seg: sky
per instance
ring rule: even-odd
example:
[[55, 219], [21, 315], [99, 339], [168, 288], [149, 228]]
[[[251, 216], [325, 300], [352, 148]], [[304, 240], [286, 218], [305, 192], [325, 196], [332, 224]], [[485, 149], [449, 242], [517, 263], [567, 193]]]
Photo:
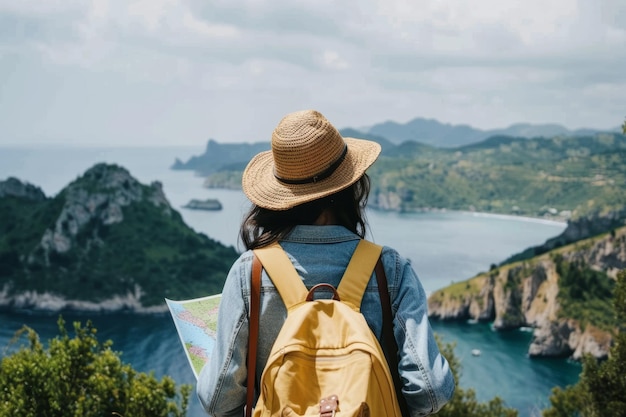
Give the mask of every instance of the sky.
[[140, 146], [201, 145], [211, 138], [224, 143], [269, 141], [272, 131], [283, 116], [295, 110], [318, 109], [337, 127], [363, 128], [389, 120], [404, 123], [421, 116], [452, 124], [466, 124], [483, 129], [502, 128], [518, 122], [561, 124], [569, 128], [616, 128], [626, 117], [626, 0], [305, 0], [0, 0], [0, 145], [40, 144]]

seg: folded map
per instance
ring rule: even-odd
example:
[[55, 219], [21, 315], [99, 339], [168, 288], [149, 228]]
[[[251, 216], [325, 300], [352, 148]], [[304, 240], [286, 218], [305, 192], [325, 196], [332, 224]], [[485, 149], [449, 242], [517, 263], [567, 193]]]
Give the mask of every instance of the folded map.
[[199, 298], [180, 301], [165, 299], [170, 312], [186, 355], [195, 377], [197, 379], [200, 372], [205, 363], [210, 359], [216, 340], [216, 330], [218, 310], [221, 298], [221, 294]]

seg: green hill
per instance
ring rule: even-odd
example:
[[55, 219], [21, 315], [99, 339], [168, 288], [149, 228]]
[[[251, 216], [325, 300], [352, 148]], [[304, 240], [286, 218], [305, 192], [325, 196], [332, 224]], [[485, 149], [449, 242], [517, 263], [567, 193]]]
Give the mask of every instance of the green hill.
[[369, 171], [373, 179], [374, 188], [371, 203], [382, 210], [415, 211], [429, 209], [474, 210], [478, 211], [532, 216], [557, 215], [567, 218], [571, 212], [575, 217], [602, 215], [626, 206], [626, 136], [618, 134], [600, 134], [593, 136], [563, 138], [559, 137], [528, 139], [497, 136], [480, 143], [452, 149], [430, 149], [425, 152], [405, 152], [403, 157], [383, 156]]
[[142, 185], [123, 168], [115, 165], [97, 164], [51, 199], [31, 185], [21, 184], [16, 178], [0, 183], [0, 308], [104, 310], [163, 311], [163, 298], [188, 298], [220, 292], [226, 275], [237, 254], [234, 248], [226, 247], [204, 235], [197, 233], [186, 225], [177, 211], [171, 208], [158, 182]]

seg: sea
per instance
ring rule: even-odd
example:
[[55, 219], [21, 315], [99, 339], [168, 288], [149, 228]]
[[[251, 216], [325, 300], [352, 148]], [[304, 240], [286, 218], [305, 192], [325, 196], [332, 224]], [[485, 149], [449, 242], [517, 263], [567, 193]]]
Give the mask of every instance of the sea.
[[[0, 182], [12, 176], [40, 187], [49, 196], [53, 196], [95, 164], [102, 162], [116, 164], [125, 168], [142, 183], [161, 182], [167, 198], [190, 227], [218, 241], [241, 250], [237, 240], [239, 224], [250, 203], [240, 190], [204, 189], [202, 178], [189, 171], [174, 171], [171, 167], [176, 158], [185, 161], [204, 152], [204, 147], [84, 147], [53, 145], [0, 147]], [[367, 214], [370, 232], [368, 237], [377, 243], [392, 246], [411, 262], [428, 294], [451, 283], [468, 279], [528, 247], [540, 244], [564, 231], [565, 223], [537, 219], [466, 212], [442, 211], [419, 213], [394, 213], [369, 210]], [[431, 325], [444, 341], [455, 344], [455, 353], [461, 361], [462, 370], [458, 384], [465, 389], [474, 389], [478, 401], [487, 401], [498, 395], [508, 406], [518, 410], [520, 417], [536, 417], [548, 406], [552, 388], [575, 384], [582, 369], [579, 364], [565, 359], [530, 359], [526, 353], [532, 336], [530, 328], [496, 333], [489, 323], [447, 322], [432, 321]], [[98, 331], [99, 339], [113, 341], [113, 349], [121, 353], [122, 360], [141, 372], [153, 372], [158, 378], [169, 374], [177, 383], [196, 384], [170, 315], [105, 315], [62, 313], [68, 327], [74, 321], [92, 321]], [[12, 313], [0, 312], [0, 356], [10, 355], [20, 344], [12, 338], [23, 325], [33, 328], [44, 342], [58, 335], [58, 315], [27, 312]], [[217, 198], [223, 205], [222, 211], [193, 211], [181, 207], [192, 199]], [[205, 413], [193, 393], [187, 416], [200, 417]], [[480, 356], [471, 355], [474, 349], [480, 349]]]

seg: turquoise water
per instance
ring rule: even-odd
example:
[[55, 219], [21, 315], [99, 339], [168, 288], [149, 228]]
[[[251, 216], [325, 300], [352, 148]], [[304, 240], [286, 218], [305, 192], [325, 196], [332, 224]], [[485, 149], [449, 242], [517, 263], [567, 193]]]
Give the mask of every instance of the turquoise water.
[[[0, 181], [11, 175], [40, 186], [47, 195], [54, 195], [96, 162], [116, 163], [125, 167], [142, 182], [161, 181], [168, 199], [192, 228], [226, 244], [236, 246], [238, 225], [247, 207], [247, 201], [240, 191], [202, 189], [202, 180], [189, 172], [176, 172], [168, 169], [176, 156], [184, 160], [202, 152], [202, 148], [133, 148], [129, 149], [49, 148], [0, 148]], [[526, 219], [453, 212], [404, 214], [370, 211], [368, 215], [372, 239], [378, 243], [390, 245], [411, 260], [428, 293], [453, 282], [464, 280], [517, 252], [559, 234], [564, 228], [563, 224]], [[526, 355], [531, 333], [520, 331], [499, 333], [491, 331], [488, 324], [436, 323], [432, 327], [448, 342], [456, 342], [456, 354], [462, 360], [463, 372], [460, 382], [463, 387], [473, 387], [480, 401], [485, 401], [498, 395], [509, 405], [519, 409], [522, 417], [538, 415], [538, 410], [547, 405], [551, 387], [568, 385], [576, 381], [580, 370], [578, 365], [564, 360], [531, 360]], [[111, 339], [115, 350], [124, 352], [122, 358], [140, 371], [154, 371], [157, 376], [171, 375], [180, 383], [194, 383], [194, 378], [178, 340], [175, 328], [169, 316], [111, 316], [65, 315], [66, 321], [91, 319], [98, 329], [101, 340]], [[38, 331], [44, 341], [57, 334], [56, 316], [0, 313], [0, 351], [2, 355], [14, 332], [25, 323]], [[193, 198], [219, 198], [225, 209], [218, 212], [185, 210], [180, 207]], [[194, 396], [189, 417], [203, 416], [200, 405]], [[480, 357], [471, 356], [471, 349], [481, 349]]]
[[[540, 416], [540, 410], [549, 406], [549, 397], [552, 387], [557, 386], [563, 387], [577, 382], [581, 367], [579, 363], [562, 359], [530, 359], [526, 353], [533, 333], [522, 330], [515, 330], [503, 332], [493, 331], [488, 323], [471, 324], [460, 322], [441, 322], [435, 321], [431, 323], [434, 331], [442, 337], [443, 341], [456, 343], [455, 354], [461, 360], [462, 372], [460, 383], [463, 388], [473, 388], [479, 401], [487, 401], [497, 396], [505, 400], [507, 406], [515, 408], [520, 411], [520, 416]], [[480, 356], [472, 356], [473, 349], [480, 349]]]

